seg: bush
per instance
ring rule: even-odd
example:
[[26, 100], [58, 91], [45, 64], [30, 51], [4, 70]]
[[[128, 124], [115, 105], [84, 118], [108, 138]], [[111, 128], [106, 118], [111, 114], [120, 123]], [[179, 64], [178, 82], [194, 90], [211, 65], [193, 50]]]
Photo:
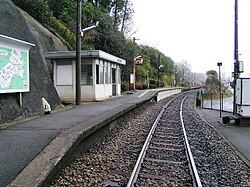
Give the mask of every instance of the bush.
[[[149, 80], [149, 82], [152, 87], [152, 89], [154, 89], [158, 87], [158, 81], [156, 80]], [[159, 87], [164, 87], [165, 85], [165, 83], [161, 82], [159, 82]]]
[[155, 84], [150, 84], [149, 87], [151, 89], [156, 89], [157, 87], [157, 85]]
[[129, 90], [129, 83], [127, 82], [125, 82], [121, 84], [121, 92], [124, 92]]
[[13, 0], [14, 3], [21, 8], [27, 12], [33, 17], [40, 22], [44, 24], [45, 23], [47, 23], [51, 15], [52, 15], [50, 11], [49, 12], [49, 7], [47, 1], [45, 0]]
[[146, 84], [142, 82], [138, 82], [137, 84], [136, 82], [136, 89], [140, 90], [144, 90], [147, 89], [147, 84]]
[[54, 17], [51, 17], [49, 22], [47, 23], [49, 24], [48, 27], [53, 29], [51, 30], [54, 31], [52, 30], [56, 31], [52, 33], [56, 34], [54, 33], [56, 32], [58, 33], [60, 37], [59, 38], [64, 40], [61, 41], [65, 41], [67, 42], [63, 42], [69, 47], [67, 48], [74, 48], [74, 47], [76, 43], [76, 38], [74, 33], [69, 30], [71, 29], [69, 29], [60, 21]]

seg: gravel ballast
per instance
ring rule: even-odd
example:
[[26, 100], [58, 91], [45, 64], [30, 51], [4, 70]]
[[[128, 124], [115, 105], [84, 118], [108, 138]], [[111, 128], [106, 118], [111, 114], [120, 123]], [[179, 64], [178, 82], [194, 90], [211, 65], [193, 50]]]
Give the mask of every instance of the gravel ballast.
[[[154, 121], [161, 109], [169, 99], [165, 99], [157, 103], [154, 102], [148, 103], [136, 110], [131, 114], [127, 116], [123, 122], [113, 129], [110, 132], [106, 137], [73, 162], [69, 167], [65, 168], [59, 177], [52, 182], [51, 186], [126, 186], [141, 148], [148, 133]], [[194, 96], [192, 93], [185, 102], [183, 113], [186, 125], [188, 137], [192, 151], [203, 186], [250, 186], [250, 170], [247, 166], [237, 155], [234, 151], [220, 135], [203, 121], [194, 109]]]

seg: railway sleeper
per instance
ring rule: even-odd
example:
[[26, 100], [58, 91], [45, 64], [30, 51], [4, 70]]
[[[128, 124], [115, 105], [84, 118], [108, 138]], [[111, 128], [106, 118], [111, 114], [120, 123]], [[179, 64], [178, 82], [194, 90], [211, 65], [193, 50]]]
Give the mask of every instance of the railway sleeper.
[[150, 162], [156, 162], [169, 164], [182, 165], [189, 163], [186, 161], [181, 160], [183, 161], [168, 160], [162, 159], [149, 158], [145, 158], [145, 161]]
[[186, 167], [186, 172], [182, 166], [182, 168], [174, 167], [174, 165], [172, 165], [172, 167], [155, 166], [152, 165], [152, 166], [144, 164], [142, 165], [142, 169], [149, 170], [157, 170], [161, 172], [161, 171], [164, 172], [174, 173], [178, 173], [182, 175], [188, 171], [189, 171]]
[[172, 152], [168, 151], [162, 152], [155, 150], [150, 150], [150, 152], [147, 152], [146, 156], [154, 158], [168, 159], [167, 160], [170, 158], [177, 159], [181, 159], [185, 158], [183, 156], [184, 153], [185, 155], [185, 152], [181, 152], [175, 151], [177, 152], [170, 151]]
[[175, 127], [179, 125], [180, 124], [180, 120], [172, 122], [168, 120], [165, 120], [161, 119], [158, 123], [159, 126], [162, 127], [160, 126], [167, 127], [173, 127], [174, 126]]
[[158, 140], [162, 142], [158, 142], [154, 140], [154, 141], [151, 142], [151, 145], [154, 145], [158, 147], [160, 146], [163, 147], [174, 147], [179, 148], [183, 147], [184, 143], [183, 145], [183, 140], [182, 142], [180, 141], [174, 141], [176, 142], [170, 141], [165, 141], [164, 139], [164, 143], [162, 140]]
[[185, 166], [187, 165], [183, 164], [182, 165], [178, 163], [179, 164], [173, 163], [171, 163], [167, 162], [169, 163], [161, 162], [146, 161], [142, 163], [142, 167], [158, 167], [165, 168], [171, 170], [185, 170], [183, 169], [187, 167]]
[[[158, 126], [157, 129], [157, 130], [165, 132], [163, 131], [169, 131], [170, 130], [174, 131], [179, 130], [180, 132], [182, 128], [181, 127], [177, 128], [179, 127], [171, 127], [165, 126], [167, 127], [162, 126]], [[173, 124], [168, 124], [171, 125]]]
[[167, 160], [179, 162], [185, 159], [187, 159], [181, 155], [182, 157], [172, 154], [173, 155], [169, 154], [163, 154], [155, 153], [149, 152], [151, 153], [147, 153], [146, 156], [147, 158], [158, 159], [163, 160]]
[[173, 177], [179, 179], [185, 180], [191, 178], [190, 175], [188, 167], [186, 170], [176, 170], [170, 171], [163, 168], [158, 168], [160, 169], [156, 168], [151, 168], [147, 167], [149, 168], [142, 168], [141, 171], [141, 175], [146, 174], [151, 174], [164, 178]]
[[180, 130], [177, 129], [173, 130], [161, 130], [157, 128], [155, 131], [155, 134], [160, 135], [164, 135], [168, 134], [174, 136], [175, 134], [179, 135], [180, 134]]
[[182, 149], [171, 148], [167, 147], [168, 148], [164, 147], [158, 147], [150, 145], [149, 148], [149, 149], [160, 150], [158, 151], [162, 151], [166, 152], [164, 151], [175, 152], [182, 152], [186, 150], [184, 148]]
[[[174, 176], [163, 176], [148, 174], [140, 174], [138, 183], [140, 187], [141, 185], [140, 183], [142, 183], [142, 185], [148, 184], [151, 186], [150, 183], [154, 182], [154, 181], [159, 185], [180, 186], [184, 186], [189, 187], [187, 186], [192, 186], [192, 179], [188, 178], [188, 179], [183, 178], [183, 179], [172, 177]], [[156, 180], [158, 181], [155, 181]]]
[[153, 137], [160, 139], [179, 139], [182, 138], [180, 137], [184, 135], [179, 135], [179, 137], [177, 134], [171, 133], [172, 134], [164, 133], [166, 134], [162, 135], [153, 134]]
[[174, 120], [168, 119], [170, 117], [168, 116], [163, 115], [159, 122], [159, 125], [166, 125], [164, 124], [171, 125], [175, 125], [173, 124], [178, 125], [180, 121], [180, 119], [178, 120]]
[[[155, 138], [152, 138], [152, 144], [155, 144], [156, 146], [168, 147], [172, 145], [174, 147], [181, 147], [185, 144], [180, 144], [181, 140], [180, 142], [180, 139], [163, 139], [163, 140]], [[159, 143], [163, 144], [161, 145], [157, 144], [159, 145], [156, 144]]]

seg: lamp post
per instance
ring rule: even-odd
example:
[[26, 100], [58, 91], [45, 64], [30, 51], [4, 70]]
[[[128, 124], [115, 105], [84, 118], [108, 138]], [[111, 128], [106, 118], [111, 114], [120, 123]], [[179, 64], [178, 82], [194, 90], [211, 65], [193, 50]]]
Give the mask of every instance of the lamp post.
[[160, 69], [163, 68], [163, 65], [160, 65], [158, 68], [158, 89], [160, 86], [159, 82], [160, 80]]
[[220, 71], [222, 64], [222, 62], [218, 62], [217, 65], [219, 68], [219, 88], [220, 92], [219, 90], [220, 94], [220, 118], [221, 116], [221, 110], [222, 106], [221, 97], [222, 96], [221, 89], [221, 71]]
[[158, 78], [157, 85], [158, 89], [160, 86], [159, 82], [160, 80], [160, 69], [164, 66], [160, 65], [160, 54], [158, 54]]
[[135, 78], [136, 64], [135, 60], [134, 58], [133, 65], [133, 90], [136, 91], [136, 82], [135, 84], [136, 80]]
[[99, 24], [99, 22], [97, 22], [93, 25], [89, 27], [82, 29], [81, 28], [81, 20], [82, 14], [81, 16], [82, 7], [81, 9], [82, 1], [83, 0], [77, 0], [77, 19], [76, 36], [76, 87], [76, 94], [75, 92], [76, 105], [80, 105], [81, 103], [81, 37], [83, 37], [83, 32], [87, 31], [88, 30], [92, 29], [98, 26]]

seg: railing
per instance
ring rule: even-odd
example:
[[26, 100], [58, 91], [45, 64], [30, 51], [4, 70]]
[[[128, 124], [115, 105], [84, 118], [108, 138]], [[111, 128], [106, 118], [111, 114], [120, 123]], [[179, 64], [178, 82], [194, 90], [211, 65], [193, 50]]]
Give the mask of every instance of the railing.
[[[205, 99], [204, 100], [205, 96], [204, 98], [205, 95], [206, 97], [207, 98], [208, 98], [207, 95], [203, 94], [202, 93], [201, 106], [202, 108], [209, 109], [214, 110], [212, 109], [220, 110], [220, 99], [214, 99], [213, 94], [214, 93], [210, 93], [209, 98], [209, 99]], [[222, 92], [221, 99], [221, 111], [223, 111], [232, 112], [233, 110], [233, 102], [232, 97], [227, 97], [225, 98], [223, 93]]]

